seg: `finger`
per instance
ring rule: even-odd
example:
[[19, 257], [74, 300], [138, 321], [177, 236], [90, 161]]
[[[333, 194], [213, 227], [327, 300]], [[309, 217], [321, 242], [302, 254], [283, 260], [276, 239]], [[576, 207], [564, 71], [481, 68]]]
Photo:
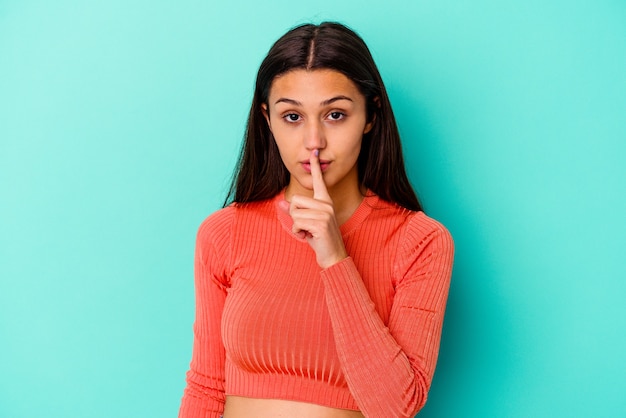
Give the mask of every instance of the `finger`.
[[312, 236], [310, 234], [308, 231], [304, 230], [292, 230], [293, 234], [298, 238], [303, 240], [308, 238]]
[[310, 159], [310, 165], [312, 178], [313, 190], [313, 198], [317, 200], [323, 200], [321, 201], [332, 202], [326, 186], [323, 176], [319, 160], [319, 150], [317, 149], [312, 151]]
[[307, 227], [302, 227], [298, 222], [294, 220], [294, 222], [292, 226], [292, 233], [297, 237], [301, 239], [305, 239], [309, 237], [312, 237], [312, 234], [305, 228]]

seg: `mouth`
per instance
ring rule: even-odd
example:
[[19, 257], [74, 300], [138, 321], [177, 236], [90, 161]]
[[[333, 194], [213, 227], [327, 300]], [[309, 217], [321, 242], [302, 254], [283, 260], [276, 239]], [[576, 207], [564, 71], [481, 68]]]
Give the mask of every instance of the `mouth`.
[[[324, 160], [320, 160], [320, 167], [322, 172], [326, 171], [330, 165], [332, 161]], [[302, 166], [307, 173], [311, 173], [311, 167], [310, 162], [311, 161], [307, 160], [301, 162]]]

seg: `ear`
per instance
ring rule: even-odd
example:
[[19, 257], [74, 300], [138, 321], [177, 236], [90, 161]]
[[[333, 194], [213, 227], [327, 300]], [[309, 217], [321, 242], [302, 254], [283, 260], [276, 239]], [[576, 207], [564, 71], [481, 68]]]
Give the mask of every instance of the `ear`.
[[363, 134], [366, 134], [371, 131], [372, 127], [373, 127], [375, 119], [375, 115], [373, 115], [373, 116], [369, 122], [367, 123], [366, 124], [364, 129]]
[[269, 111], [268, 107], [266, 103], [262, 103], [261, 105], [261, 109], [262, 113], [265, 118], [269, 128], [270, 128], [271, 131], [271, 125], [269, 115]]
[[[373, 112], [370, 119], [366, 124], [363, 133], [366, 134], [371, 131], [376, 120], [376, 114], [377, 113]], [[374, 104], [379, 110], [380, 108], [380, 100], [378, 96], [373, 99]]]

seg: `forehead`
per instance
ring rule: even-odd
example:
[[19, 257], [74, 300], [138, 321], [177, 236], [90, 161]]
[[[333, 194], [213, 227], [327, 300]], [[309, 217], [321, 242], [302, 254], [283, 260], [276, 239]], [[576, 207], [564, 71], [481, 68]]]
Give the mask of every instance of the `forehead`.
[[341, 95], [349, 97], [355, 101], [364, 100], [363, 96], [358, 89], [354, 82], [342, 73], [334, 70], [326, 69], [310, 70], [299, 69], [290, 71], [275, 78], [272, 83], [269, 94], [269, 100], [271, 104], [282, 98], [286, 98], [296, 100], [303, 103], [310, 102], [321, 102], [330, 98]]

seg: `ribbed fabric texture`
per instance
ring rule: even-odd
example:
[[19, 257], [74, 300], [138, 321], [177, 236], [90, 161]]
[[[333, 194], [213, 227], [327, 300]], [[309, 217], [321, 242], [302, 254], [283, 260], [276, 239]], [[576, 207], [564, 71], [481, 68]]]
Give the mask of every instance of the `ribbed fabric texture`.
[[453, 259], [453, 244], [450, 235], [442, 225], [419, 212], [412, 212], [372, 196], [367, 197], [348, 221], [340, 227], [350, 257], [324, 270], [317, 265], [314, 253], [307, 243], [291, 234], [291, 218], [276, 206], [285, 197], [281, 194], [272, 200], [228, 207], [213, 214], [200, 226], [197, 239], [195, 268], [196, 290], [196, 314], [193, 355], [179, 414], [181, 418], [220, 417], [226, 394], [258, 398], [288, 399], [360, 411], [367, 417], [413, 417], [425, 403], [436, 363]]

